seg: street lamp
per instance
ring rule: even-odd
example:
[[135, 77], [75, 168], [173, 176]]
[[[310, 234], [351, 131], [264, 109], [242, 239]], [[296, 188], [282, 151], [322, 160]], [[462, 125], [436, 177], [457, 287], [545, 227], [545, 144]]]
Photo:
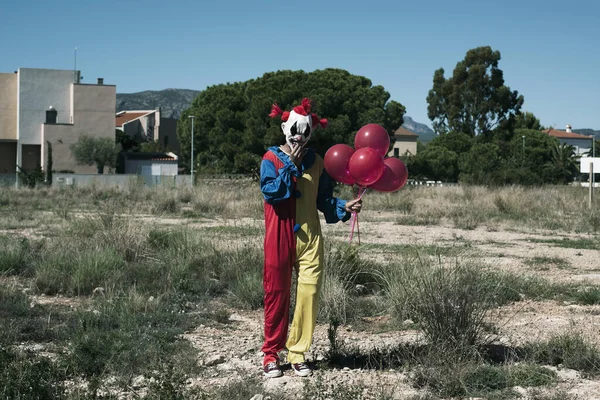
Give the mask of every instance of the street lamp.
[[191, 185], [193, 188], [194, 184], [194, 120], [195, 116], [192, 115], [188, 117], [190, 118], [192, 122], [191, 133], [191, 158], [190, 163], [191, 181]]

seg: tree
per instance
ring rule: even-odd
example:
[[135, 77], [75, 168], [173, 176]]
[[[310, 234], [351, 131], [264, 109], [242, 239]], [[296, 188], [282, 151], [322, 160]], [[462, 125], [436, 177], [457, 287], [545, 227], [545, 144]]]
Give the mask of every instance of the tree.
[[575, 149], [573, 145], [555, 143], [555, 144], [552, 148], [551, 159], [551, 163], [548, 164], [548, 168], [556, 183], [560, 183], [567, 184], [573, 181], [578, 172], [578, 158], [575, 153]]
[[194, 131], [195, 165], [200, 172], [233, 173], [246, 173], [256, 169], [267, 147], [284, 142], [279, 119], [271, 120], [268, 116], [272, 103], [278, 103], [284, 110], [289, 110], [307, 96], [315, 102], [314, 110], [322, 117], [330, 120], [327, 129], [317, 129], [313, 134], [310, 144], [322, 156], [331, 145], [338, 143], [352, 144], [356, 131], [368, 123], [378, 123], [385, 127], [391, 135], [403, 123], [404, 105], [390, 100], [390, 94], [381, 86], [374, 86], [369, 79], [351, 74], [341, 69], [325, 69], [308, 73], [303, 71], [281, 71], [265, 73], [262, 77], [248, 81], [212, 86], [201, 92], [193, 102], [190, 108], [183, 113], [178, 128], [183, 163], [188, 169], [190, 164], [191, 115], [195, 116]]
[[498, 172], [501, 161], [499, 157], [499, 148], [495, 144], [489, 143], [478, 143], [473, 145], [468, 153], [464, 153], [459, 162], [460, 172], [460, 181], [465, 183], [489, 185], [498, 183], [495, 176]]
[[450, 132], [443, 135], [437, 136], [430, 142], [429, 146], [437, 146], [444, 147], [449, 150], [454, 152], [458, 155], [461, 155], [463, 153], [468, 152], [473, 144], [473, 138], [467, 134], [459, 132]]
[[80, 165], [97, 165], [98, 174], [103, 174], [104, 166], [108, 166], [112, 168], [116, 168], [117, 158], [120, 151], [120, 146], [116, 145], [113, 139], [105, 137], [96, 138], [85, 135], [82, 135], [76, 143], [70, 146], [71, 151], [76, 161]]
[[115, 129], [115, 135], [116, 143], [121, 147], [122, 151], [129, 152], [138, 152], [140, 149], [140, 142], [134, 138], [128, 135], [119, 129]]
[[512, 115], [518, 114], [524, 101], [523, 96], [504, 85], [503, 71], [498, 68], [498, 63], [501, 57], [499, 51], [494, 51], [488, 46], [472, 49], [467, 52], [464, 60], [458, 62], [453, 72], [453, 76], [445, 79], [443, 67], [435, 71], [433, 79], [433, 87], [427, 96], [428, 108], [428, 116], [432, 121], [434, 130], [438, 133], [446, 133], [450, 131], [457, 131], [466, 133], [472, 136], [489, 132]]
[[446, 182], [456, 182], [459, 174], [458, 163], [458, 154], [442, 146], [432, 146], [430, 143], [424, 151], [416, 154], [409, 162], [407, 166], [412, 176], [413, 171], [417, 177]]
[[46, 141], [47, 145], [47, 155], [46, 172], [46, 184], [50, 186], [52, 185], [53, 175], [53, 170], [52, 172], [53, 164], [52, 146], [50, 141]]

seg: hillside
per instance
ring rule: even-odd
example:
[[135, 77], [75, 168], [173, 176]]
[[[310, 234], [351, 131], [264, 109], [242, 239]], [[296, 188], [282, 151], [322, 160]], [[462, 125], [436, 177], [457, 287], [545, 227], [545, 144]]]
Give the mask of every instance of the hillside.
[[436, 135], [433, 130], [426, 125], [415, 121], [409, 116], [404, 116], [404, 124], [401, 126], [419, 135], [418, 140], [422, 142], [428, 142], [432, 140]]
[[179, 119], [183, 111], [189, 107], [194, 99], [198, 95], [199, 91], [186, 89], [166, 89], [158, 91], [144, 91], [130, 94], [118, 93], [116, 97], [117, 111], [155, 109], [160, 107], [165, 117], [167, 117]]

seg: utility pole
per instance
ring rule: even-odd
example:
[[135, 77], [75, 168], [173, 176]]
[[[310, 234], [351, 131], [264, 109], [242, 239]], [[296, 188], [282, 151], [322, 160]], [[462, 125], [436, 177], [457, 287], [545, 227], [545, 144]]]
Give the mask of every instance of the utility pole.
[[194, 184], [194, 120], [195, 116], [192, 115], [188, 117], [190, 118], [192, 122], [191, 131], [191, 156], [190, 163], [191, 181], [191, 185], [193, 188]]

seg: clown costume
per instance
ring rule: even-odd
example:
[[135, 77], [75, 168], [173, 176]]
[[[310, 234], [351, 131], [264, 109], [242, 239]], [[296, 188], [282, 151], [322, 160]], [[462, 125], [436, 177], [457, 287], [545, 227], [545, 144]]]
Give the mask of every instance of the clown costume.
[[[264, 248], [264, 344], [262, 348], [264, 355], [264, 374], [268, 377], [282, 376], [279, 366], [278, 351], [288, 348], [288, 360], [297, 375], [308, 376], [311, 372], [305, 361], [304, 354], [311, 345], [317, 317], [319, 292], [322, 283], [323, 255], [323, 245], [318, 211], [322, 212], [327, 223], [349, 220], [352, 212], [360, 212], [361, 200], [345, 201], [333, 197], [333, 182], [325, 170], [323, 159], [312, 150], [304, 148], [317, 126], [326, 127], [327, 120], [319, 119], [316, 114], [311, 114], [311, 105], [309, 99], [304, 99], [301, 105], [296, 107], [290, 112], [283, 112], [277, 105], [273, 105], [271, 118], [281, 115], [282, 123], [281, 127], [286, 139], [286, 145], [270, 147], [262, 159], [260, 173], [260, 185], [264, 199], [265, 231]], [[298, 274], [298, 283], [294, 316], [288, 338], [288, 328], [292, 271], [295, 267]]]

